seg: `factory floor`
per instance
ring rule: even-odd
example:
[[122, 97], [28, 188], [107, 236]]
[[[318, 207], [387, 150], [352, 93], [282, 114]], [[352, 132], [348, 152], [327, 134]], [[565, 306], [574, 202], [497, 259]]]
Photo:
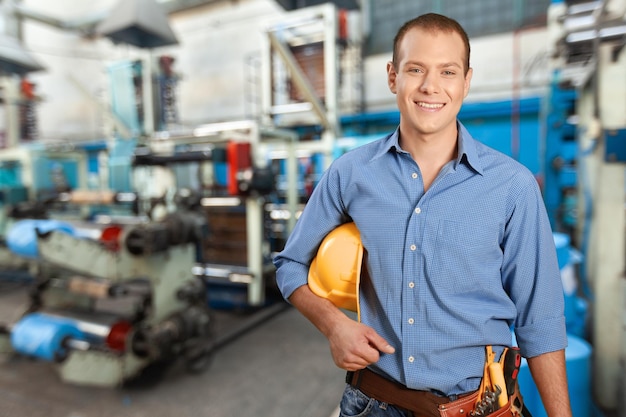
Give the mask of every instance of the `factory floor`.
[[[54, 365], [14, 355], [0, 354], [0, 417], [239, 417], [243, 416], [268, 417], [326, 417], [338, 415], [337, 407], [344, 385], [343, 381], [344, 373], [333, 365], [325, 338], [293, 308], [282, 302], [276, 302], [268, 307], [252, 312], [218, 311], [215, 316], [216, 338], [222, 341], [209, 367], [201, 374], [190, 374], [175, 363], [168, 367], [150, 370], [132, 383], [118, 388], [105, 388], [69, 385], [61, 381]], [[28, 285], [21, 283], [0, 281], [0, 323], [14, 320], [25, 303]]]

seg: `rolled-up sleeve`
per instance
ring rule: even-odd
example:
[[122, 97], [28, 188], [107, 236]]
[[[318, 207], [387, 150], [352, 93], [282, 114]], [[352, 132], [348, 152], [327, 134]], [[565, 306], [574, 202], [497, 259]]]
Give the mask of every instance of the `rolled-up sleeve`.
[[519, 182], [514, 182], [516, 189], [511, 194], [510, 215], [505, 229], [504, 256], [502, 271], [503, 284], [517, 308], [517, 317], [514, 323], [514, 329], [517, 341], [523, 356], [530, 357], [557, 350], [564, 349], [567, 345], [567, 337], [565, 324], [563, 291], [553, 235], [539, 188], [534, 179], [520, 178]]
[[274, 258], [273, 263], [277, 269], [276, 274], [277, 285], [284, 298], [288, 299], [298, 287], [307, 284], [309, 266], [318, 249], [321, 242], [328, 233], [339, 225], [348, 221], [348, 217], [345, 213], [341, 200], [342, 195], [339, 175], [337, 167], [341, 162], [336, 160], [323, 175], [313, 192], [292, 232], [289, 237], [283, 250]]
[[288, 259], [284, 257], [278, 256], [275, 263], [277, 269], [276, 276], [278, 287], [282, 295], [287, 300], [295, 290], [301, 286], [307, 284], [308, 270], [309, 266]]

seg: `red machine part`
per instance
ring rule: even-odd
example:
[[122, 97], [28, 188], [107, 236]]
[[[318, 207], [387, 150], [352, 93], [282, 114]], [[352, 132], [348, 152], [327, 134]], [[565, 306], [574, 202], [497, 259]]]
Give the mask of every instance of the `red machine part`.
[[128, 334], [132, 328], [132, 324], [127, 321], [119, 321], [114, 324], [111, 328], [109, 333], [106, 339], [106, 343], [109, 348], [115, 351], [121, 352], [125, 351], [126, 347], [126, 339]]
[[228, 143], [227, 148], [228, 178], [227, 185], [229, 194], [234, 195], [241, 194], [238, 182], [238, 174], [252, 166], [251, 149], [251, 144], [247, 142], [236, 142], [232, 141]]
[[340, 9], [338, 15], [339, 27], [338, 32], [338, 36], [340, 40], [345, 41], [348, 39], [348, 13], [346, 9]]
[[112, 251], [118, 251], [120, 247], [120, 236], [122, 233], [122, 228], [119, 226], [109, 226], [102, 230], [100, 238], [101, 243], [108, 249]]

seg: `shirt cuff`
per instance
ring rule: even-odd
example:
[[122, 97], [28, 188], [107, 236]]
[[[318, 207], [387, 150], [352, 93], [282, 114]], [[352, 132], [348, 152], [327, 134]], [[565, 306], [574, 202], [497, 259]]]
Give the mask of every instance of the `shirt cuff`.
[[565, 318], [563, 316], [516, 328], [515, 332], [517, 343], [520, 348], [521, 355], [527, 358], [537, 356], [542, 354], [565, 349], [568, 345]]
[[284, 262], [276, 272], [276, 279], [278, 287], [283, 297], [287, 300], [296, 289], [308, 283], [308, 266], [295, 262]]

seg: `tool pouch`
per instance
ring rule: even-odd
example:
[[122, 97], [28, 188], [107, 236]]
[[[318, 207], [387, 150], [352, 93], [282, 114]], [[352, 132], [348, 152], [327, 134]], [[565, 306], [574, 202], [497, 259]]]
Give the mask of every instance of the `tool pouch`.
[[[523, 399], [519, 389], [517, 378], [521, 361], [521, 357], [517, 348], [505, 348], [499, 361], [495, 362], [495, 355], [491, 346], [486, 346], [486, 357], [482, 381], [473, 405], [465, 416], [470, 417], [522, 417]], [[451, 417], [451, 415], [442, 415], [442, 417]]]

